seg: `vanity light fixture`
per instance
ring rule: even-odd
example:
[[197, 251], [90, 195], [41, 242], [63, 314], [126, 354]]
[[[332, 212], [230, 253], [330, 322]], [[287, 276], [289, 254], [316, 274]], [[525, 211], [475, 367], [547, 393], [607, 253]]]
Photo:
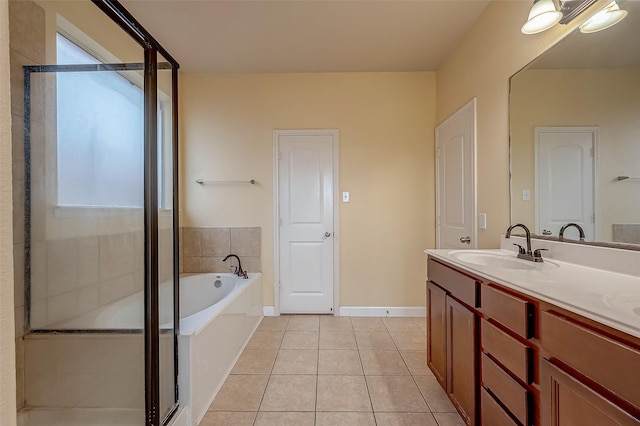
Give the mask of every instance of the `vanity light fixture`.
[[522, 33], [527, 34], [535, 34], [546, 30], [554, 26], [562, 19], [563, 15], [560, 11], [557, 10], [553, 0], [534, 0], [534, 3], [530, 11], [528, 19], [521, 29]]
[[590, 18], [579, 26], [580, 32], [585, 33], [594, 33], [608, 28], [616, 24], [626, 17], [627, 11], [620, 9], [615, 0], [614, 0], [602, 10]]
[[[567, 24], [599, 0], [557, 0], [558, 8], [556, 8], [555, 0], [535, 0], [531, 8], [527, 22], [522, 27], [521, 31], [525, 34], [535, 34], [546, 30], [552, 27], [558, 23]], [[609, 20], [620, 13], [615, 12], [611, 15], [606, 15]], [[626, 12], [622, 11], [625, 16]], [[608, 10], [609, 6], [605, 9]]]

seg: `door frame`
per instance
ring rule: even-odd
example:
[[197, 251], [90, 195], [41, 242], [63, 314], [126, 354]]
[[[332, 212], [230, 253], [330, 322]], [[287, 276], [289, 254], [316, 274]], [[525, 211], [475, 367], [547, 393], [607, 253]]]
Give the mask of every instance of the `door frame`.
[[593, 213], [593, 240], [597, 241], [599, 232], [598, 231], [597, 221], [600, 216], [599, 208], [600, 204], [598, 184], [599, 180], [599, 126], [536, 126], [534, 129], [534, 167], [533, 171], [534, 189], [535, 194], [534, 199], [535, 204], [534, 209], [534, 228], [536, 233], [541, 234], [540, 225], [540, 209], [538, 173], [539, 161], [539, 134], [547, 132], [558, 133], [591, 133], [593, 137], [592, 154], [592, 169]]
[[339, 240], [340, 236], [339, 229], [339, 182], [338, 175], [339, 157], [338, 153], [339, 145], [339, 129], [306, 129], [304, 130], [273, 130], [273, 200], [274, 216], [273, 214], [274, 235], [274, 316], [280, 316], [280, 220], [279, 203], [280, 199], [279, 188], [279, 136], [283, 135], [306, 136], [331, 136], [332, 140], [333, 162], [332, 160], [333, 176], [333, 236], [332, 240], [333, 248], [333, 316], [339, 316], [339, 270]]
[[440, 148], [439, 131], [441, 127], [446, 125], [457, 119], [471, 109], [471, 113], [473, 117], [473, 129], [471, 149], [472, 163], [471, 177], [472, 183], [471, 202], [472, 210], [471, 235], [472, 241], [468, 249], [477, 249], [478, 229], [477, 187], [477, 98], [474, 97], [462, 107], [435, 128], [435, 170], [436, 200], [435, 204], [436, 212], [436, 248], [440, 248], [441, 229], [440, 220], [440, 186], [441, 184], [439, 175], [440, 169], [440, 157], [439, 152]]

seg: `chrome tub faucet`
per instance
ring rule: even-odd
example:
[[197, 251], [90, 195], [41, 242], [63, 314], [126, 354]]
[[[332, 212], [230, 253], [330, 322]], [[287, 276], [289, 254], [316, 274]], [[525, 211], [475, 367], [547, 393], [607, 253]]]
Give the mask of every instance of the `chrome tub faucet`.
[[247, 280], [248, 276], [247, 272], [242, 269], [240, 258], [237, 255], [233, 254], [228, 254], [223, 260], [223, 262], [230, 258], [230, 257], [234, 257], [237, 261], [238, 262], [238, 266], [236, 268], [234, 274]]

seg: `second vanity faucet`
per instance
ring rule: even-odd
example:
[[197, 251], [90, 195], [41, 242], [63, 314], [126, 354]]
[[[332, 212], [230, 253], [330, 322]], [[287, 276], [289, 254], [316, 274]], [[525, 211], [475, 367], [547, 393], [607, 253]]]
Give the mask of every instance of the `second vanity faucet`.
[[510, 226], [506, 231], [505, 238], [509, 239], [511, 237], [511, 233], [513, 229], [518, 227], [522, 228], [525, 232], [526, 244], [526, 249], [518, 244], [513, 243], [519, 248], [518, 258], [530, 261], [537, 262], [543, 262], [541, 251], [547, 249], [537, 249], [534, 251], [532, 251], [531, 242], [531, 234], [528, 228], [523, 224], [519, 223]]
[[579, 237], [580, 241], [585, 241], [585, 235], [584, 231], [582, 227], [576, 223], [568, 223], [561, 227], [561, 228], [559, 232], [559, 240], [562, 241], [564, 240], [564, 233], [566, 229], [570, 227], [575, 227], [578, 231], [579, 233]]

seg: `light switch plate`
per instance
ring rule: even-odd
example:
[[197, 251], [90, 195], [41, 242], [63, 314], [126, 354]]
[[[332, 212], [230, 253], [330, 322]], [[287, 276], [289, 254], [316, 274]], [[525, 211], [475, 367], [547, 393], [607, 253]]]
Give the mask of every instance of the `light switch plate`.
[[522, 200], [525, 201], [530, 201], [530, 195], [531, 197], [530, 190], [528, 189], [523, 189], [522, 192]]
[[342, 200], [345, 204], [346, 203], [350, 202], [350, 193], [348, 192], [343, 192], [342, 195]]
[[487, 228], [487, 214], [485, 213], [479, 213], [478, 216], [478, 226], [480, 230], [486, 230]]

